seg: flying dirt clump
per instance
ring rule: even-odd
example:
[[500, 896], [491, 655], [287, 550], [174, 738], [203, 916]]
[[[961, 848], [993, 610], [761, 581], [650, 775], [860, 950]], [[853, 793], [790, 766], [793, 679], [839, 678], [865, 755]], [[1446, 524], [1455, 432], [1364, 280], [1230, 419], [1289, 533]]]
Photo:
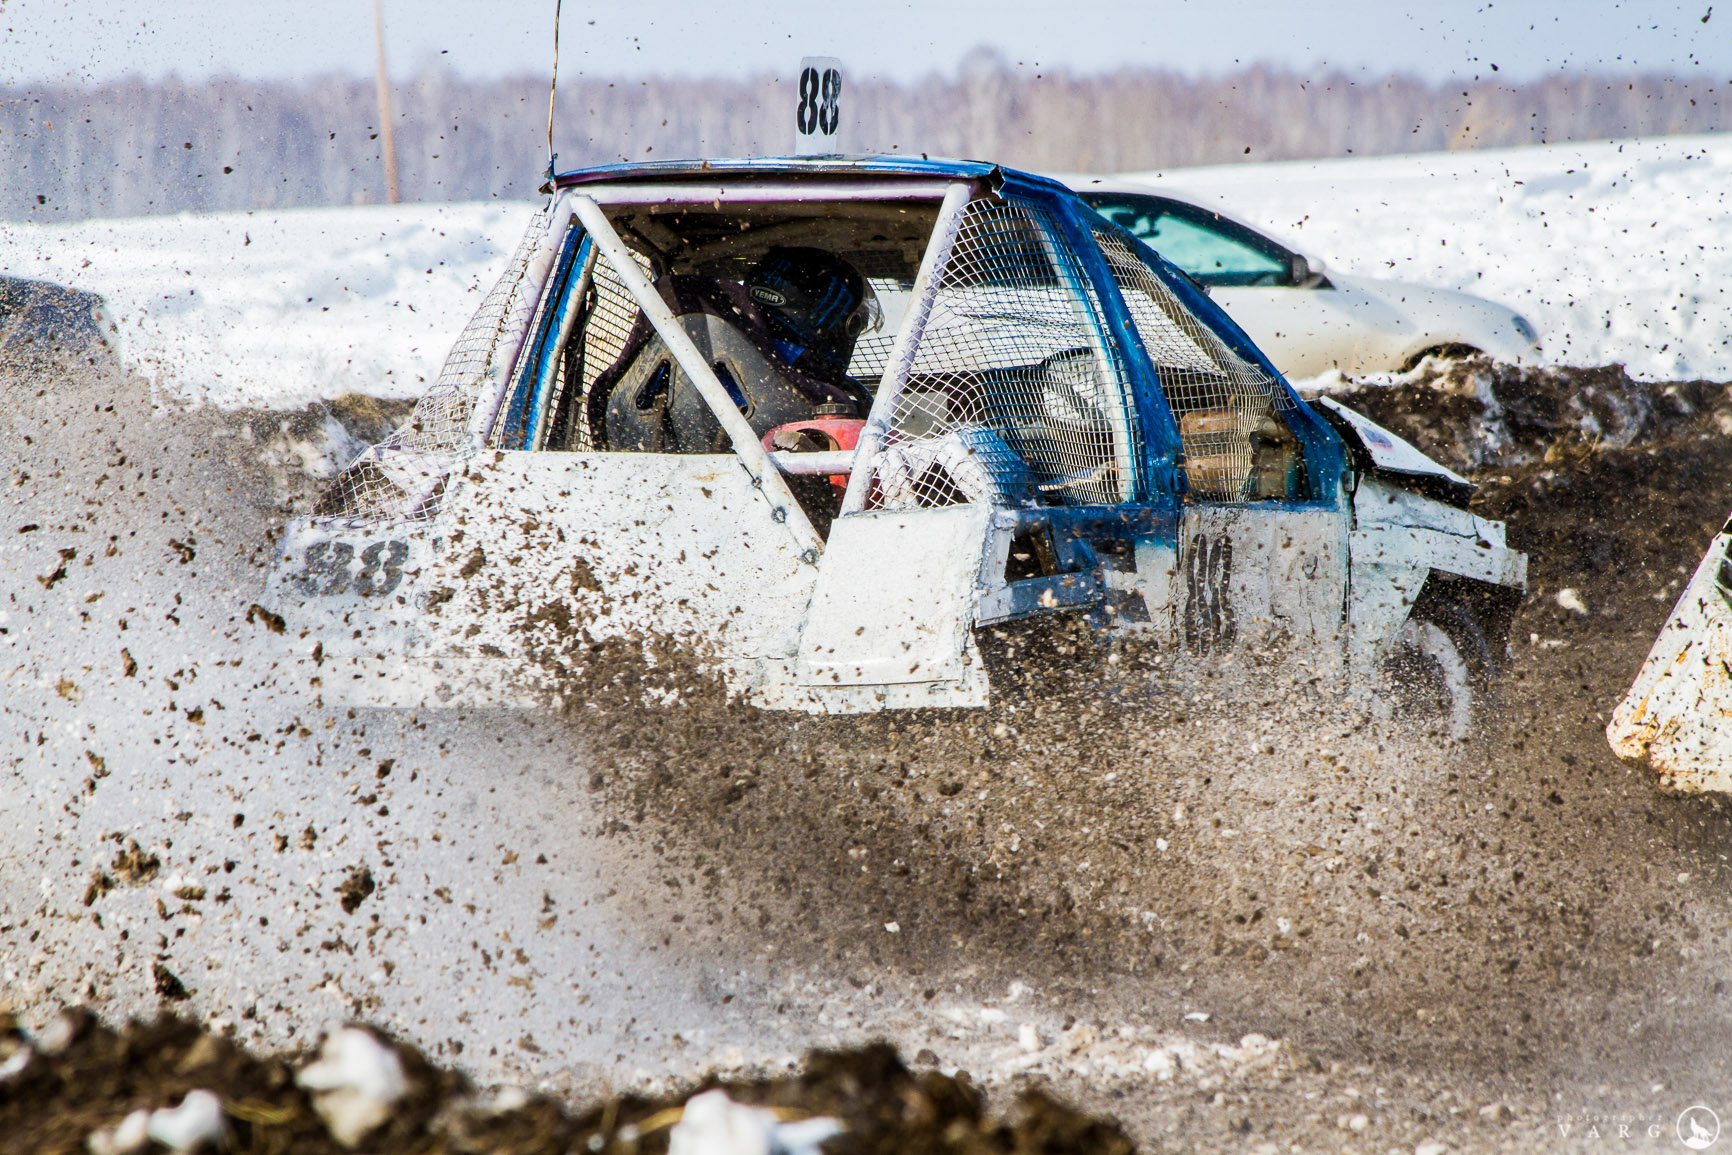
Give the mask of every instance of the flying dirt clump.
[[348, 914], [353, 914], [367, 898], [373, 894], [375, 889], [375, 882], [371, 872], [366, 866], [357, 866], [351, 870], [337, 889], [342, 909]]

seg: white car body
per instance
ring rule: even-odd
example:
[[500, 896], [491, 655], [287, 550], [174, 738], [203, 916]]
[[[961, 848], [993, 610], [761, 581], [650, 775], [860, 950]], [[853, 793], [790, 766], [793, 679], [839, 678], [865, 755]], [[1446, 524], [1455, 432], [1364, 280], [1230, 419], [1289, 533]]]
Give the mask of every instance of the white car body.
[[1612, 750], [1625, 760], [1646, 765], [1666, 787], [1683, 792], [1732, 793], [1732, 553], [1731, 520], [1714, 539], [1657, 638], [1634, 683], [1614, 711], [1606, 731]]
[[[1471, 485], [1343, 405], [1300, 400], [1218, 308], [1156, 255], [1047, 180], [979, 163], [827, 157], [791, 160], [671, 162], [565, 173], [408, 424], [350, 464], [309, 517], [286, 526], [267, 598], [330, 698], [386, 706], [570, 703], [602, 689], [677, 695], [691, 669], [761, 707], [831, 713], [989, 705], [991, 628], [1066, 612], [1188, 663], [1291, 648], [1313, 677], [1348, 691], [1377, 688], [1388, 659], [1427, 655], [1451, 672], [1451, 734], [1465, 734], [1470, 699], [1462, 647], [1494, 664], [1525, 580], [1526, 558], [1465, 505]], [[792, 235], [876, 270], [899, 326], [848, 364], [868, 398], [857, 406], [824, 400], [822, 419], [851, 422], [853, 444], [787, 448], [776, 433], [821, 420], [817, 401], [778, 412], [770, 386], [793, 390], [791, 362], [751, 364], [768, 324], [739, 304], [750, 269]], [[679, 441], [691, 395], [718, 432]], [[667, 438], [632, 441], [632, 413], [654, 413]], [[1470, 617], [1427, 618], [1453, 605]]]
[[1332, 370], [1348, 374], [1404, 371], [1428, 354], [1459, 355], [1477, 352], [1508, 363], [1533, 357], [1539, 351], [1535, 331], [1527, 320], [1506, 307], [1466, 293], [1390, 280], [1353, 277], [1327, 270], [1324, 263], [1285, 240], [1237, 220], [1207, 196], [1190, 193], [1165, 181], [1109, 177], [1063, 177], [1086, 200], [1110, 194], [1179, 203], [1220, 226], [1224, 235], [1252, 238], [1286, 268], [1269, 277], [1279, 283], [1230, 284], [1211, 276], [1195, 262], [1148, 237], [1143, 239], [1199, 282], [1288, 378], [1311, 378]]

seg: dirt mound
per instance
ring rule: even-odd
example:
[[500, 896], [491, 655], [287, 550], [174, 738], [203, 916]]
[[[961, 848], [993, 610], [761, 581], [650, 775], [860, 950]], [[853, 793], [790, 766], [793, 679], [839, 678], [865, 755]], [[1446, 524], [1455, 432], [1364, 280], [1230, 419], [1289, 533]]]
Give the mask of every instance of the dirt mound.
[[[407, 1078], [407, 1090], [364, 1146], [380, 1155], [417, 1152], [487, 1152], [496, 1155], [559, 1155], [571, 1151], [657, 1155], [664, 1152], [685, 1101], [699, 1091], [720, 1088], [735, 1102], [775, 1109], [783, 1120], [824, 1116], [838, 1120], [843, 1130], [824, 1147], [834, 1155], [899, 1155], [906, 1152], [1008, 1155], [1128, 1155], [1135, 1148], [1116, 1124], [1075, 1111], [1040, 1090], [1023, 1092], [1002, 1116], [988, 1115], [985, 1096], [963, 1073], [911, 1072], [888, 1045], [810, 1054], [798, 1074], [748, 1081], [711, 1079], [677, 1094], [660, 1097], [629, 1096], [576, 1106], [514, 1092], [483, 1096], [456, 1072], [435, 1067], [410, 1045], [390, 1045]], [[76, 1010], [62, 1014], [34, 1041], [4, 1019], [0, 1084], [0, 1126], [10, 1151], [83, 1153], [92, 1134], [119, 1125], [132, 1111], [172, 1107], [199, 1089], [220, 1097], [229, 1147], [244, 1151], [291, 1151], [305, 1155], [345, 1153], [295, 1077], [311, 1055], [253, 1055], [175, 1015], [113, 1029]]]
[[1343, 381], [1326, 393], [1399, 433], [1439, 461], [1469, 473], [1559, 460], [1571, 452], [1628, 448], [1690, 433], [1732, 435], [1732, 385], [1701, 380], [1655, 384], [1632, 379], [1621, 365], [1584, 368], [1519, 367], [1478, 357], [1460, 360], [1427, 359], [1409, 373]]

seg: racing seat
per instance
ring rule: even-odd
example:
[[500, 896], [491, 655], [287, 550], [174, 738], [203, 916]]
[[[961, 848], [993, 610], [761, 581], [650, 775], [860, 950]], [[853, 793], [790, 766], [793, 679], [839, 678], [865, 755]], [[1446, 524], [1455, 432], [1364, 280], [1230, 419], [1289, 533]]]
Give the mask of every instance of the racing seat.
[[[670, 274], [661, 278], [655, 286], [685, 332], [712, 365], [719, 380], [760, 438], [778, 426], [819, 416], [865, 417], [871, 398], [857, 386], [822, 380], [792, 367], [779, 355], [765, 316], [742, 285], [727, 280]], [[648, 320], [640, 314], [615, 362], [598, 375], [588, 395], [586, 416], [595, 447], [610, 451], [697, 454], [727, 452], [730, 441], [703, 398]]]

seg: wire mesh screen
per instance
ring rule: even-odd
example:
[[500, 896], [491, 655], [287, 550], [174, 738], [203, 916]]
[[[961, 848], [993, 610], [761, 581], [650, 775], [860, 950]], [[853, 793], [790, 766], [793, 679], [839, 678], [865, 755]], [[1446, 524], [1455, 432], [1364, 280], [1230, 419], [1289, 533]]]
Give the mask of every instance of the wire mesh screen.
[[868, 334], [857, 340], [848, 368], [848, 375], [859, 381], [875, 384], [882, 376], [888, 364], [895, 339], [895, 333], [883, 334]]
[[869, 287], [878, 300], [886, 320], [879, 330], [867, 332], [858, 339], [853, 350], [847, 372], [850, 377], [876, 387], [889, 363], [899, 325], [894, 319], [900, 316], [911, 294], [913, 280], [893, 275], [874, 275], [873, 254], [850, 253], [848, 258], [863, 274]]
[[1178, 424], [1190, 492], [1197, 498], [1234, 501], [1252, 496], [1259, 436], [1269, 436], [1268, 425], [1291, 402], [1287, 393], [1267, 373], [1238, 356], [1189, 311], [1134, 250], [1133, 243], [1117, 233], [1098, 229], [1094, 235], [1115, 279]]
[[525, 289], [527, 267], [546, 234], [553, 214], [537, 213], [505, 269], [449, 352], [436, 383], [417, 403], [408, 421], [381, 443], [369, 449], [341, 473], [315, 506], [314, 515], [359, 520], [392, 517], [423, 519], [434, 513], [445, 476], [459, 467], [470, 451], [469, 431], [474, 409], [485, 383], [497, 371], [496, 358], [509, 355], [516, 345], [506, 338], [523, 333], [538, 302], [536, 293]]
[[1123, 370], [1102, 335], [1098, 304], [1076, 257], [1045, 210], [1017, 202], [976, 200], [966, 207], [912, 359], [899, 385], [883, 447], [873, 465], [873, 503], [882, 508], [927, 507], [986, 501], [1002, 505], [1118, 502], [1130, 497], [1136, 453]]
[[[624, 349], [629, 335], [640, 315], [639, 307], [606, 257], [596, 259], [586, 291], [586, 300], [579, 330], [562, 359], [560, 388], [555, 391], [555, 412], [583, 415], [589, 393], [597, 377], [615, 363]], [[594, 448], [588, 421], [577, 419], [550, 435], [550, 442], [561, 448], [582, 451]], [[633, 250], [632, 256], [646, 276], [653, 274], [648, 259]], [[567, 376], [577, 387], [576, 397], [567, 399], [563, 395]]]

